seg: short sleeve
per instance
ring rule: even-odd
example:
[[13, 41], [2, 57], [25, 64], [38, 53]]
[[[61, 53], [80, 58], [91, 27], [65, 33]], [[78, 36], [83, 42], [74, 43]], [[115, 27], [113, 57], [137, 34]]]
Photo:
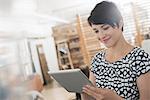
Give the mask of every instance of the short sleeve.
[[97, 66], [96, 65], [96, 57], [94, 57], [91, 62], [91, 67], [90, 68], [91, 72], [95, 73], [96, 71], [95, 70]]
[[102, 57], [102, 52], [100, 52], [96, 54], [93, 58], [91, 62], [91, 67], [90, 68], [91, 72], [96, 73], [98, 69], [98, 67], [101, 61]]
[[150, 55], [147, 53], [143, 51], [139, 52], [139, 55], [137, 56], [136, 65], [137, 65], [136, 68], [136, 74], [138, 78], [140, 75], [148, 73], [150, 70]]

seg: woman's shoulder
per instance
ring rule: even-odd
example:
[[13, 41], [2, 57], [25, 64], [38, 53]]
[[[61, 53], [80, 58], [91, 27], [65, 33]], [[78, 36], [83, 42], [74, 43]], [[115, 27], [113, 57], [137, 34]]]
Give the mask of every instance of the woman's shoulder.
[[101, 50], [95, 54], [93, 58], [102, 58], [105, 52], [105, 49], [104, 49], [102, 50]]
[[150, 55], [146, 52], [145, 52], [143, 48], [139, 47], [137, 47], [134, 49], [134, 53], [133, 51], [132, 55], [133, 53], [132, 58], [129, 62], [131, 61], [132, 63], [131, 64], [134, 72], [136, 73], [137, 77], [138, 77], [142, 74], [144, 74], [150, 71]]
[[95, 54], [91, 60], [92, 65], [93, 63], [102, 62], [100, 61], [104, 58], [103, 57], [105, 50], [101, 50]]
[[149, 58], [150, 55], [146, 52], [145, 51], [143, 48], [139, 47], [135, 47], [133, 52], [132, 55], [137, 58], [140, 58], [138, 57], [143, 58], [144, 57]]
[[96, 53], [92, 59], [91, 64], [91, 68], [90, 68], [93, 73], [97, 72], [99, 64], [103, 62], [102, 61], [105, 50], [101, 50], [97, 53]]

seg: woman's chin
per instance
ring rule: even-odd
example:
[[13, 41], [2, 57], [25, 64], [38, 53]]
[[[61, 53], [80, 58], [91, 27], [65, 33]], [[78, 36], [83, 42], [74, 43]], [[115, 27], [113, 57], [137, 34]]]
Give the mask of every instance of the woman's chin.
[[105, 47], [109, 48], [113, 47], [113, 44], [109, 43], [103, 45], [105, 45]]

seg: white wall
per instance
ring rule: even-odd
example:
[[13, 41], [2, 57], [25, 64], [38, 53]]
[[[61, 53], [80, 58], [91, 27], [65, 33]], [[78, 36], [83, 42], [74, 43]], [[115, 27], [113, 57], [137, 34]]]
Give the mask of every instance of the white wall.
[[19, 43], [17, 44], [19, 44], [18, 49], [19, 53], [18, 54], [20, 57], [20, 62], [23, 68], [25, 77], [32, 74], [33, 70], [32, 72], [32, 64], [31, 60], [32, 62], [31, 57], [30, 51], [28, 47], [28, 43], [27, 39], [20, 39]]
[[36, 51], [36, 45], [40, 44], [44, 45], [43, 46], [44, 51], [48, 66], [49, 70], [58, 70], [59, 69], [58, 64], [56, 52], [55, 46], [53, 38], [46, 38], [44, 39], [30, 40], [31, 48], [33, 54], [35, 54], [33, 56], [36, 60], [37, 58], [35, 57], [38, 57]]
[[37, 41], [31, 41], [30, 44], [31, 52], [32, 58], [34, 65], [34, 66], [36, 73], [38, 73], [40, 76], [43, 82], [43, 78], [41, 69], [38, 55], [36, 45], [38, 44]]
[[43, 47], [47, 63], [49, 71], [50, 70], [55, 71], [59, 70], [57, 58], [56, 51], [53, 38], [51, 37], [43, 39], [30, 39], [30, 45], [31, 49], [32, 57], [34, 64], [36, 72], [41, 76], [41, 80], [42, 78], [42, 74], [40, 64], [38, 55], [36, 45], [41, 44], [43, 45]]
[[45, 54], [49, 70], [58, 70], [58, 66], [56, 53], [55, 48], [54, 41], [52, 37], [50, 37], [50, 28], [57, 23], [62, 22], [62, 20], [57, 18], [52, 18], [49, 16], [44, 14], [44, 15], [37, 12], [37, 6], [38, 8], [37, 1], [39, 0], [0, 0], [0, 31], [4, 32], [2, 33], [0, 33], [0, 38], [5, 38], [7, 37], [11, 39], [12, 38], [17, 38], [21, 39], [18, 44], [19, 44], [18, 48], [16, 49], [19, 49], [17, 53], [18, 55], [21, 59], [19, 59], [22, 67], [24, 67], [24, 71], [25, 75], [29, 75], [32, 74], [32, 66], [31, 59], [28, 48], [28, 38], [37, 38], [46, 37], [45, 39], [39, 40], [30, 40], [31, 46], [32, 57], [34, 62], [35, 68], [36, 70], [40, 75], [42, 78], [42, 74], [39, 61], [37, 52], [36, 47], [37, 44], [43, 44]]
[[[0, 38], [0, 72], [1, 70], [0, 75], [0, 80], [3, 76], [7, 78], [2, 81], [8, 80], [12, 78], [17, 78], [18, 80], [20, 79], [24, 79], [24, 74], [23, 67], [21, 63], [21, 60], [19, 54], [19, 44], [20, 40], [16, 39], [5, 38], [5, 39]], [[4, 69], [6, 70], [3, 70]]]
[[49, 70], [55, 71], [59, 70], [57, 57], [56, 50], [53, 38], [49, 37], [51, 38], [48, 38], [43, 41], [43, 45], [46, 58]]
[[142, 44], [142, 48], [146, 51], [145, 52], [149, 53], [150, 56], [150, 39], [146, 40], [143, 40]]

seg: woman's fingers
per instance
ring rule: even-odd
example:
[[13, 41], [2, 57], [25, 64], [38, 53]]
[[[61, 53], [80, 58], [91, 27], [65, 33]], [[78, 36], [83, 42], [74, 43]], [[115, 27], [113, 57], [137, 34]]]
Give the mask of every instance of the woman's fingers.
[[104, 89], [95, 87], [87, 85], [85, 87], [90, 90], [98, 93], [103, 93], [103, 90]]
[[100, 90], [99, 89], [92, 86], [87, 86], [83, 87], [83, 92], [93, 97], [97, 100], [102, 100], [103, 97], [102, 96], [100, 93]]
[[92, 90], [85, 87], [83, 87], [83, 92], [91, 96], [95, 96], [96, 94], [96, 92]]

